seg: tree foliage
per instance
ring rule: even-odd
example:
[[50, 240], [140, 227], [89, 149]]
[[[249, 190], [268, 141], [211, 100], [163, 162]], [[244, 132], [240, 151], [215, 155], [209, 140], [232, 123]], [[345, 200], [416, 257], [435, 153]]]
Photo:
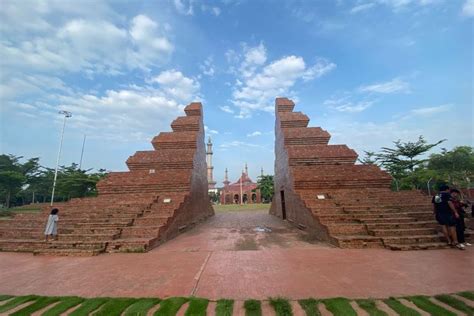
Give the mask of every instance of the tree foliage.
[[274, 179], [273, 175], [263, 175], [258, 178], [257, 184], [257, 188], [260, 189], [260, 190], [262, 201], [269, 202], [272, 200], [274, 193]]
[[399, 140], [394, 142], [394, 148], [382, 147], [379, 153], [369, 152], [365, 152], [365, 157], [358, 161], [364, 164], [378, 164], [392, 175], [394, 180], [393, 185], [393, 189], [425, 189], [429, 183], [438, 185], [447, 183], [460, 188], [469, 188], [473, 177], [474, 169], [474, 151], [472, 147], [468, 146], [459, 146], [450, 151], [444, 149], [439, 153], [427, 155], [429, 151], [446, 140], [441, 140], [434, 143], [428, 143], [421, 135], [417, 141], [402, 142]]
[[[8, 208], [12, 205], [21, 205], [36, 202], [45, 202], [50, 201], [54, 176], [54, 169], [41, 166], [39, 162], [39, 158], [31, 158], [22, 163], [22, 156], [6, 155], [0, 155], [0, 204], [4, 205]], [[87, 170], [80, 170], [77, 165], [73, 163], [71, 166], [61, 166], [58, 170], [58, 176], [55, 196], [55, 200], [60, 201], [64, 201], [75, 197], [96, 196], [96, 184], [101, 178], [105, 176], [105, 170], [101, 169], [97, 172], [91, 172], [91, 169]]]

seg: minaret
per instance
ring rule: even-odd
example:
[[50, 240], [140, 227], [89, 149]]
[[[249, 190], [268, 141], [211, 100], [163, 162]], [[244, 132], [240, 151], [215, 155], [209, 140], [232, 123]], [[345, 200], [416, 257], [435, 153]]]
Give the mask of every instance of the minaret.
[[230, 184], [230, 181], [228, 179], [228, 170], [226, 167], [225, 172], [225, 177], [223, 182], [224, 186], [226, 186]]
[[248, 170], [247, 163], [245, 163], [245, 173], [248, 177]]
[[207, 143], [206, 159], [207, 167], [208, 190], [209, 189], [215, 189], [215, 185], [216, 183], [213, 179], [213, 175], [212, 156], [213, 155], [212, 148], [212, 144], [210, 136]]
[[264, 171], [262, 166], [261, 168], [261, 177], [265, 176], [264, 175]]

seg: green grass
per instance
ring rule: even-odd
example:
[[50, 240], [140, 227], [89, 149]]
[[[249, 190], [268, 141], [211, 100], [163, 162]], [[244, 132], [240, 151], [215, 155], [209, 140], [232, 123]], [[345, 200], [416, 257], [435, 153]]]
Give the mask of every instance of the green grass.
[[76, 306], [84, 301], [84, 299], [79, 297], [64, 297], [60, 299], [60, 303], [53, 307], [54, 308], [48, 309], [44, 314], [43, 312], [42, 316], [55, 316], [60, 315], [75, 306]]
[[2, 313], [9, 310], [14, 308], [24, 303], [38, 299], [38, 296], [30, 295], [28, 296], [16, 297], [12, 300], [1, 306], [0, 307], [0, 313]]
[[217, 212], [239, 211], [260, 210], [269, 210], [271, 205], [270, 203], [266, 204], [261, 203], [259, 204], [245, 204], [241, 205], [237, 204], [219, 205], [213, 205], [214, 210]]
[[101, 306], [106, 303], [109, 299], [107, 298], [94, 298], [90, 299], [87, 299], [82, 303], [80, 307], [73, 311], [69, 316], [86, 316], [96, 310]]
[[270, 298], [269, 300], [270, 304], [274, 309], [277, 316], [292, 316], [293, 314], [291, 305], [287, 298]]
[[322, 300], [328, 310], [335, 316], [357, 316], [357, 314], [353, 308], [351, 306], [348, 299], [342, 298], [333, 298], [331, 299], [326, 299]]
[[261, 302], [257, 300], [249, 299], [244, 302], [245, 314], [247, 316], [261, 316], [262, 314]]
[[188, 300], [188, 298], [180, 297], [172, 297], [174, 298], [170, 298], [163, 300], [160, 304], [160, 308], [156, 311], [154, 315], [157, 316], [173, 316], [178, 312], [182, 305], [186, 303]]
[[234, 301], [229, 299], [221, 299], [216, 302], [216, 306], [215, 313], [216, 311], [216, 316], [231, 316], [233, 315], [233, 311]]
[[151, 308], [158, 304], [162, 300], [155, 298], [142, 298], [144, 299], [140, 299], [131, 305], [130, 304], [129, 308], [125, 311], [124, 316], [145, 316]]
[[422, 296], [414, 296], [410, 297], [407, 297], [407, 299], [414, 303], [416, 306], [432, 315], [433, 316], [456, 316], [455, 314], [435, 304], [430, 301], [429, 301], [428, 297]]
[[201, 298], [196, 298], [194, 297], [189, 299], [189, 305], [185, 313], [185, 316], [206, 316], [207, 314], [207, 309], [209, 302], [209, 300]]
[[383, 302], [400, 315], [409, 316], [421, 316], [419, 312], [413, 309], [406, 306], [396, 299], [394, 298], [391, 298], [383, 300]]
[[12, 296], [8, 295], [0, 295], [0, 301], [2, 301], [12, 298]]
[[435, 296], [435, 298], [440, 301], [448, 305], [469, 315], [474, 315], [474, 308], [473, 308], [462, 301], [453, 297], [449, 295], [439, 295]]
[[27, 316], [48, 306], [60, 300], [60, 298], [58, 297], [39, 297], [34, 303], [23, 308], [9, 315], [16, 316]]
[[307, 316], [321, 316], [321, 315], [318, 308], [318, 300], [311, 298], [310, 299], [306, 299], [300, 300], [298, 301], [301, 306], [305, 312]]
[[357, 304], [371, 316], [389, 316], [385, 312], [378, 309], [374, 300], [366, 299], [358, 299], [360, 300], [356, 300]]
[[474, 301], [474, 292], [464, 291], [466, 292], [460, 292], [456, 294], [463, 297]]
[[125, 309], [137, 301], [137, 299], [133, 298], [112, 298], [114, 299], [109, 299], [98, 311], [93, 314], [96, 316], [106, 316], [113, 315], [120, 316]]

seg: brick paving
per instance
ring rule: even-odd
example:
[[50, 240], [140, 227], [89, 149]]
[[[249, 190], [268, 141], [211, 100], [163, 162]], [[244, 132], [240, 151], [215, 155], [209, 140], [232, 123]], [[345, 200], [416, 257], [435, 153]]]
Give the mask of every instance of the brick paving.
[[[295, 299], [312, 297], [319, 298], [342, 296], [351, 298], [382, 297], [423, 294], [430, 295], [471, 290], [474, 283], [472, 269], [474, 249], [470, 247], [465, 252], [453, 249], [420, 251], [394, 252], [383, 249], [340, 249], [324, 243], [313, 242], [305, 233], [263, 211], [218, 212], [215, 217], [146, 254], [121, 253], [92, 257], [69, 257], [35, 256], [25, 253], [0, 253], [0, 293], [16, 295], [36, 294], [41, 295], [75, 295], [87, 297], [105, 296], [148, 297], [188, 296], [192, 294], [210, 299], [229, 298], [244, 300], [249, 298], [262, 299], [279, 296]], [[255, 232], [256, 227], [271, 229], [271, 232]]]

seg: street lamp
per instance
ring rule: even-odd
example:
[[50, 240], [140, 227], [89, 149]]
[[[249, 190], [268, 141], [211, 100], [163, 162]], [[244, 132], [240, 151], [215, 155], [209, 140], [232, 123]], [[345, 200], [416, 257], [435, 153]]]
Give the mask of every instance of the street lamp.
[[52, 194], [51, 199], [51, 204], [49, 205], [53, 206], [55, 190], [55, 188], [57, 180], [57, 176], [59, 165], [60, 157], [62, 148], [64, 132], [65, 127], [66, 123], [66, 118], [68, 118], [72, 117], [72, 113], [67, 111], [60, 111], [57, 113], [64, 115], [64, 119], [63, 124], [60, 141], [60, 144], [57, 159], [53, 184]]

